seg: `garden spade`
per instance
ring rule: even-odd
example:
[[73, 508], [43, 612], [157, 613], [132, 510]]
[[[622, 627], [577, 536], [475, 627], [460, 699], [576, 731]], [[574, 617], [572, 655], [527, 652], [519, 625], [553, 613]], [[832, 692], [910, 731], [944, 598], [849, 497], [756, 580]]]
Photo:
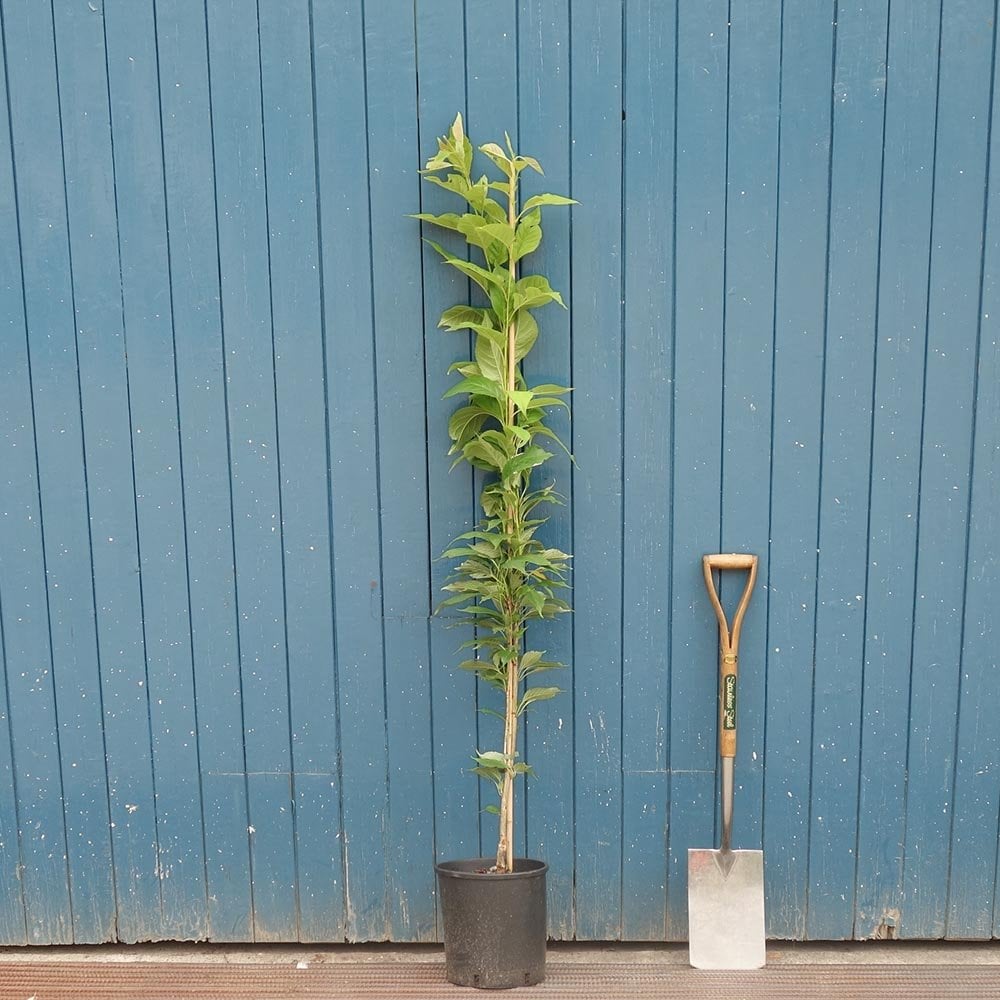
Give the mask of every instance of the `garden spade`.
[[[745, 554], [721, 554], [703, 556], [703, 570], [707, 590], [718, 620], [720, 637], [719, 750], [721, 761], [722, 834], [720, 850], [690, 848], [688, 862], [689, 961], [695, 968], [731, 970], [761, 968], [765, 963], [765, 931], [763, 875], [763, 852], [759, 850], [732, 850], [731, 843], [737, 725], [737, 654], [741, 628], [757, 574], [757, 556]], [[731, 631], [714, 582], [713, 570], [747, 570], [748, 577], [734, 617]]]

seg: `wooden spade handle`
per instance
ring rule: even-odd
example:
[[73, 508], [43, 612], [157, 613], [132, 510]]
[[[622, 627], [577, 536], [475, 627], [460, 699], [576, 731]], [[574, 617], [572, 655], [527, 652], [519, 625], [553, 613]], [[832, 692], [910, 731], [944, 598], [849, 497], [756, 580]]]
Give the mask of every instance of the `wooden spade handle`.
[[[718, 620], [720, 637], [719, 740], [719, 753], [722, 758], [734, 758], [736, 753], [737, 722], [736, 701], [738, 646], [742, 625], [756, 577], [758, 561], [757, 556], [748, 554], [718, 554], [703, 556], [703, 571], [706, 587]], [[746, 583], [730, 628], [715, 585], [712, 569], [744, 569], [749, 571]]]

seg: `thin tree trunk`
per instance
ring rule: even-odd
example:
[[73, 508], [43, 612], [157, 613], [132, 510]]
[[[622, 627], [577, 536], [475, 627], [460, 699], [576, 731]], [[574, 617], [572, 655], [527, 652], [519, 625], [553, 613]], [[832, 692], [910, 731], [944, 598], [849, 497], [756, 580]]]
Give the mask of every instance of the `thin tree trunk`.
[[[507, 765], [502, 788], [499, 823], [499, 837], [496, 864], [497, 871], [508, 872], [513, 871], [513, 804], [517, 735], [517, 716], [519, 673], [519, 657], [507, 664], [507, 681], [505, 695], [505, 718], [504, 749]], [[516, 388], [516, 325], [512, 320], [507, 327], [506, 387], [507, 391], [507, 426], [513, 426], [517, 417], [512, 394]], [[515, 229], [517, 220], [516, 171], [510, 178], [508, 202], [508, 222]], [[507, 534], [513, 536], [517, 512], [513, 504], [507, 508]], [[512, 248], [509, 263], [510, 281], [516, 283], [516, 264]], [[508, 642], [511, 646], [520, 639], [512, 627], [508, 634]], [[517, 611], [512, 606], [508, 611], [512, 620]]]

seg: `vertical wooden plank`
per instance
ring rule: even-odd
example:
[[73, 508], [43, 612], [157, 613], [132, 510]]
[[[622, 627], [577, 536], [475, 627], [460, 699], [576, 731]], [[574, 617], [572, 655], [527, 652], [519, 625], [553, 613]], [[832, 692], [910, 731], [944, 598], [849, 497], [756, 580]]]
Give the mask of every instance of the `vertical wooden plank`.
[[862, 717], [855, 937], [894, 935], [903, 905], [900, 888], [905, 802], [906, 758], [920, 444], [927, 277], [935, 122], [940, 5], [892, 5], [889, 27], [880, 254], [870, 496], [866, 629]]
[[[0, 229], [10, 237], [0, 242], [0, 337], [9, 347], [0, 354], [0, 393], [6, 404], [0, 410], [0, 445], [3, 449], [0, 482], [0, 544], [5, 555], [2, 565], [14, 561], [15, 548], [8, 548], [11, 537], [5, 529], [19, 506], [16, 497], [35, 477], [30, 402], [25, 343], [25, 322], [19, 234], [13, 184], [11, 139], [8, 126], [0, 124]], [[0, 701], [0, 913], [0, 943], [16, 945], [28, 943], [21, 879], [21, 847], [12, 723], [9, 700], [10, 687], [3, 636], [4, 598], [10, 584], [4, 572], [0, 572], [0, 663], [2, 667], [3, 697]], [[37, 499], [25, 505], [26, 495], [19, 500], [22, 513], [14, 523], [23, 546], [26, 529], [38, 530]], [[4, 69], [0, 76], [0, 109], [8, 106], [5, 40], [0, 49]], [[25, 564], [18, 573], [23, 588], [44, 586], [41, 573], [36, 565], [33, 585]], [[15, 455], [22, 456], [20, 466], [13, 459]], [[20, 348], [16, 353], [12, 346], [16, 343]]]
[[624, 108], [625, 122], [624, 197], [624, 325], [625, 331], [623, 449], [624, 453], [622, 679], [623, 719], [622, 750], [623, 783], [622, 938], [628, 940], [662, 940], [666, 928], [669, 703], [671, 458], [669, 448], [672, 419], [673, 192], [676, 18], [671, 6], [645, 1], [626, 5]]
[[[97, 844], [110, 832], [115, 871], [87, 860], [90, 872], [101, 872], [112, 898], [108, 899], [106, 924], [96, 939], [147, 940], [159, 933], [159, 884], [156, 878], [156, 828], [138, 558], [118, 247], [103, 22], [93, 17], [82, 25], [69, 24], [64, 5], [55, 10], [63, 118], [63, 138], [70, 247], [75, 263], [73, 296], [76, 312], [79, 387], [84, 423], [91, 431], [84, 439], [90, 530], [89, 542], [100, 676], [73, 701], [96, 715], [89, 726], [74, 726], [78, 733], [103, 733], [103, 746], [94, 737], [91, 784], [107, 782], [104, 807], [95, 821], [105, 829], [87, 832], [84, 838]], [[76, 630], [72, 625], [65, 646], [78, 649]], [[69, 625], [61, 608], [53, 605], [53, 620]], [[70, 671], [79, 683], [86, 675]]]
[[996, 319], [998, 307], [998, 197], [1000, 193], [1000, 162], [995, 143], [1000, 105], [996, 100], [994, 64], [982, 282], [979, 300], [977, 356], [966, 574], [953, 818], [945, 935], [950, 938], [988, 938], [995, 935], [994, 920], [1000, 788], [996, 775], [1000, 753], [1000, 732], [993, 709], [1000, 699], [1000, 660], [997, 655], [992, 622], [1000, 580], [997, 558], [997, 540], [1000, 536], [1000, 367]]
[[[731, 5], [727, 179], [725, 312], [723, 389], [722, 552], [755, 552], [760, 560], [758, 581], [743, 627], [739, 653], [739, 737], [737, 747], [734, 835], [736, 846], [752, 849], [762, 846], [765, 762], [764, 755], [767, 651], [766, 632], [768, 598], [769, 498], [761, 477], [770, 464], [780, 79], [781, 59], [781, 4], [776, 0], [747, 0]], [[728, 609], [734, 607], [744, 583], [743, 574], [734, 574], [721, 585]]]
[[[7, 315], [15, 333], [5, 351], [5, 379], [12, 392], [3, 414], [13, 424], [3, 438], [6, 452], [3, 510], [16, 513], [3, 519], [7, 536], [2, 548], [12, 556], [3, 562], [4, 633], [22, 843], [22, 879], [30, 943], [68, 943], [73, 941], [70, 846], [64, 810], [80, 809], [84, 827], [95, 817], [107, 823], [107, 792], [85, 779], [78, 785], [64, 777], [100, 726], [100, 698], [93, 698], [98, 677], [83, 441], [52, 16], [50, 8], [7, 4], [3, 10], [5, 73], [12, 154], [8, 205], [16, 199], [23, 300], [7, 299]], [[107, 861], [92, 878], [79, 839], [72, 837], [72, 855], [79, 868], [84, 935], [91, 935], [94, 900], [107, 890]], [[28, 346], [16, 334], [23, 304]], [[93, 766], [83, 765], [88, 778], [94, 776]], [[65, 736], [67, 759], [60, 759]]]
[[420, 202], [416, 124], [415, 30], [412, 5], [396, 0], [366, 7], [367, 96], [376, 359], [383, 591], [383, 625], [387, 671], [386, 706], [389, 764], [388, 857], [390, 883], [389, 912], [393, 940], [426, 940], [435, 933], [433, 853], [433, 793], [429, 726], [429, 589], [424, 365], [421, 325], [413, 319], [422, 315], [420, 249], [414, 238], [412, 220], [405, 218]]
[[[499, 0], [491, 5], [465, 3], [466, 63], [466, 100], [470, 132], [478, 145], [494, 142], [504, 146], [504, 132], [508, 133], [516, 149], [520, 148], [518, 53], [519, 23], [518, 0]], [[514, 848], [515, 856], [524, 856], [526, 852], [526, 783], [520, 785], [515, 793]], [[502, 725], [494, 718], [482, 713], [477, 720], [477, 748], [484, 750], [502, 747]], [[480, 815], [480, 850], [484, 856], [496, 855], [498, 836], [497, 818], [483, 811]], [[502, 712], [502, 699], [499, 693], [487, 685], [477, 682], [477, 702], [484, 708]], [[480, 787], [480, 798], [483, 805], [496, 804], [496, 795], [487, 784]], [[498, 180], [501, 174], [483, 157], [477, 168]], [[478, 472], [473, 475], [475, 495], [477, 500], [486, 481], [484, 474]], [[525, 755], [530, 736], [526, 731], [522, 733], [520, 752]], [[471, 286], [472, 301], [486, 301], [477, 287]], [[489, 60], [483, 60], [483, 54], [489, 52]], [[531, 262], [526, 260], [524, 265], [530, 269]]]
[[853, 933], [858, 801], [858, 775], [864, 638], [869, 466], [870, 456], [861, 444], [870, 441], [874, 355], [883, 138], [882, 134], [888, 4], [880, 2], [838, 10], [832, 151], [824, 397], [816, 623], [815, 690], [810, 813], [808, 937], [816, 940], [850, 938]]
[[574, 573], [574, 648], [576, 779], [576, 938], [607, 941], [621, 936], [621, 788], [622, 468], [622, 217], [622, 7], [617, 3], [575, 9], [571, 23], [572, 195], [583, 204], [574, 217], [571, 289], [573, 402], [573, 448], [578, 464], [573, 475]]
[[183, 454], [190, 612], [202, 788], [208, 903], [208, 936], [214, 941], [252, 941], [251, 878], [240, 678], [223, 351], [219, 295], [219, 272], [213, 168], [213, 143], [204, 5], [196, 0], [156, 0], [167, 222], [170, 234], [170, 279], [173, 292], [174, 333], [181, 443]]
[[768, 640], [769, 644], [764, 851], [767, 858], [766, 887], [769, 935], [798, 938], [805, 934], [807, 879], [816, 575], [826, 272], [834, 17], [831, 3], [818, 0], [785, 8], [783, 22], [779, 222], [777, 258], [771, 528]]
[[300, 916], [299, 941], [342, 940], [344, 932], [339, 790], [336, 773], [336, 698], [334, 670], [326, 452], [324, 359], [319, 274], [321, 251], [318, 239], [311, 57], [312, 34], [309, 2], [300, 0], [295, 5], [261, 7], [262, 84], [268, 176], [268, 199], [282, 503], [288, 657], [298, 888]]
[[[551, 622], [530, 627], [526, 642], [569, 667], [552, 680], [565, 691], [559, 698], [533, 706], [525, 721], [525, 745], [538, 777], [530, 780], [525, 790], [527, 854], [548, 862], [547, 884], [549, 935], [560, 940], [574, 937], [574, 764], [572, 619], [568, 615]], [[570, 190], [569, 47], [569, 6], [567, 0], [522, 0], [518, 9], [518, 133], [522, 150], [538, 159], [546, 172], [543, 178], [528, 170], [521, 174], [524, 197], [544, 191], [566, 194]], [[568, 312], [551, 306], [537, 314], [541, 335], [523, 367], [529, 382], [571, 385], [570, 343], [571, 317]], [[555, 207], [544, 214], [544, 240], [538, 252], [525, 260], [526, 268], [548, 276], [552, 285], [567, 298], [571, 289], [569, 251], [573, 211]], [[570, 460], [557, 448], [545, 471], [568, 501], [566, 507], [551, 507], [544, 538], [552, 546], [572, 553], [572, 473]], [[571, 418], [563, 411], [552, 413], [548, 423], [568, 447], [571, 443]]]
[[379, 500], [377, 461], [368, 158], [363, 16], [360, 1], [344, 5], [321, 4], [314, 7], [316, 96], [336, 93], [338, 100], [318, 99], [315, 111], [321, 197], [322, 282], [327, 305], [325, 323], [332, 517], [337, 676], [339, 685], [342, 820], [346, 936], [353, 941], [382, 940], [388, 933], [385, 825], [388, 803], [384, 698], [385, 672], [381, 612]]
[[18, 810], [14, 771], [12, 734], [7, 699], [8, 682], [2, 637], [3, 611], [0, 605], [0, 678], [3, 682], [4, 697], [0, 704], [0, 894], [0, 942], [4, 945], [27, 945], [24, 902], [19, 879], [21, 871], [21, 855], [18, 822]]
[[676, 98], [674, 392], [671, 582], [670, 799], [667, 939], [675, 940], [687, 937], [687, 852], [690, 847], [708, 847], [714, 839], [718, 646], [717, 625], [704, 589], [700, 557], [720, 544], [722, 350], [726, 187], [726, 123], [728, 59], [728, 3], [717, 2], [693, 7], [678, 5]]
[[942, 25], [924, 403], [917, 538], [918, 552], [914, 622], [903, 893], [907, 903], [900, 931], [904, 937], [941, 937], [946, 929], [947, 879], [954, 798], [954, 774], [962, 616], [966, 571], [966, 549], [975, 359], [978, 326], [979, 294], [995, 5], [987, 0], [949, 5]]
[[[116, 929], [110, 858], [99, 866], [91, 856], [86, 860], [91, 873], [103, 869], [108, 885], [108, 913], [95, 940], [144, 938], [151, 935], [150, 917], [159, 912], [159, 889], [156, 877], [154, 788], [147, 720], [148, 706], [135, 513], [135, 500], [121, 292], [116, 200], [103, 17], [66, 1], [53, 5], [57, 46], [70, 245], [72, 255], [82, 409], [84, 422], [90, 533], [106, 728], [96, 719], [87, 758], [71, 770], [73, 775], [89, 764], [94, 788], [111, 783], [112, 825], [108, 824], [106, 800], [92, 828], [80, 833], [85, 842], [97, 844], [113, 833], [119, 904]], [[85, 692], [100, 710], [101, 690]]]
[[[21, 686], [12, 675], [30, 665], [24, 651], [36, 646], [35, 661], [43, 670], [50, 658], [37, 484], [37, 473], [27, 351], [20, 238], [15, 199], [11, 135], [6, 121], [0, 128], [0, 227], [11, 237], [0, 242], [0, 334], [6, 347], [0, 354], [0, 393], [5, 403], [0, 409], [0, 545], [5, 557], [0, 562], [0, 654], [3, 660], [4, 697], [0, 704], [4, 720], [0, 733], [0, 767], [3, 771], [0, 834], [3, 865], [0, 871], [0, 934], [5, 944], [25, 944], [37, 939], [28, 929], [25, 887], [31, 892], [32, 927], [37, 909], [34, 885], [35, 866], [26, 864], [21, 845], [22, 833], [32, 833], [22, 825], [21, 810], [26, 809], [25, 819], [39, 823], [37, 798], [54, 780], [50, 768], [39, 774], [33, 767], [38, 752], [29, 741], [18, 740], [22, 727], [14, 717], [12, 708], [19, 703]], [[0, 76], [0, 107], [8, 107], [6, 44], [8, 34], [3, 35], [4, 72]], [[61, 836], [62, 817], [46, 815], [46, 833]], [[35, 713], [34, 724], [39, 725], [52, 710], [48, 705]], [[29, 839], [26, 856], [30, 863], [34, 852]], [[55, 733], [54, 719], [49, 719], [49, 733]], [[15, 753], [29, 764], [24, 770]], [[7, 627], [13, 630], [9, 641], [6, 635]]]
[[129, 4], [104, 11], [122, 270], [123, 311], [128, 366], [147, 677], [156, 800], [157, 860], [152, 876], [160, 881], [162, 937], [202, 939], [207, 932], [201, 804], [191, 653], [181, 455], [179, 446], [168, 241], [164, 197], [155, 17], [152, 4]]
[[269, 240], [261, 103], [258, 23], [243, 3], [218, 1], [208, 6], [223, 323], [227, 374], [235, 556], [238, 584], [239, 631], [253, 886], [254, 940], [293, 940], [297, 932], [286, 645], [269, 259]]
[[[432, 605], [445, 596], [441, 590], [453, 569], [453, 562], [436, 558], [457, 535], [471, 528], [480, 515], [471, 472], [466, 466], [450, 470], [448, 423], [455, 401], [442, 401], [442, 395], [455, 381], [447, 372], [452, 363], [470, 358], [470, 336], [445, 332], [436, 327], [443, 309], [469, 299], [469, 282], [443, 263], [433, 249], [425, 247], [423, 259], [423, 319], [427, 407], [427, 451]], [[477, 744], [476, 679], [455, 668], [462, 657], [457, 646], [471, 635], [448, 628], [456, 619], [444, 612], [431, 619], [430, 628], [433, 752], [435, 855], [439, 860], [478, 856], [479, 852], [479, 779], [468, 773]], [[465, 112], [466, 53], [462, 2], [452, 2], [418, 6], [416, 13], [417, 62], [420, 74], [418, 117], [421, 166], [437, 149], [437, 137], [446, 133], [457, 111]], [[462, 211], [457, 197], [425, 183], [420, 189], [420, 211], [436, 213]], [[482, 141], [475, 121], [469, 125], [474, 142]], [[456, 252], [465, 253], [465, 244], [449, 243]], [[436, 240], [443, 235], [430, 233], [426, 235]]]

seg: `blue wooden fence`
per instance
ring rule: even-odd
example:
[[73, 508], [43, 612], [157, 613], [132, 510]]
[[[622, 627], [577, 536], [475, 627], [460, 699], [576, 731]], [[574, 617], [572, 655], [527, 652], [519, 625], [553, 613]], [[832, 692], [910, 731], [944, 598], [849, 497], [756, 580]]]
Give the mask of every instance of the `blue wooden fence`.
[[999, 934], [1000, 674], [992, 619], [1000, 597], [1000, 157], [992, 157], [997, 7], [991, 0], [839, 3], [835, 0], [492, 0], [3, 0], [0, 153], [0, 625], [5, 698], [0, 701], [0, 942], [431, 940], [437, 935], [432, 860], [489, 850], [493, 821], [467, 768], [471, 749], [495, 739], [471, 680], [454, 672], [456, 636], [429, 614], [447, 567], [431, 558], [475, 517], [474, 478], [446, 468], [447, 368], [468, 346], [435, 330], [437, 315], [467, 292], [424, 248], [409, 213], [450, 204], [415, 173], [458, 109], [481, 142], [508, 131], [547, 167], [546, 189], [571, 192], [582, 204], [549, 220], [539, 263], [571, 305], [547, 314], [529, 375], [575, 385], [573, 420], [562, 422], [579, 464], [552, 463], [570, 504], [550, 524], [551, 542], [575, 552], [575, 614], [537, 639], [572, 666], [565, 695], [536, 709], [526, 739], [539, 776], [524, 795], [519, 848], [551, 863], [551, 931], [556, 938], [658, 940], [685, 937], [686, 848], [714, 842], [716, 636], [698, 561], [709, 550], [758, 552], [763, 573], [745, 626], [736, 840], [765, 850], [769, 933], [777, 938], [987, 938]]

